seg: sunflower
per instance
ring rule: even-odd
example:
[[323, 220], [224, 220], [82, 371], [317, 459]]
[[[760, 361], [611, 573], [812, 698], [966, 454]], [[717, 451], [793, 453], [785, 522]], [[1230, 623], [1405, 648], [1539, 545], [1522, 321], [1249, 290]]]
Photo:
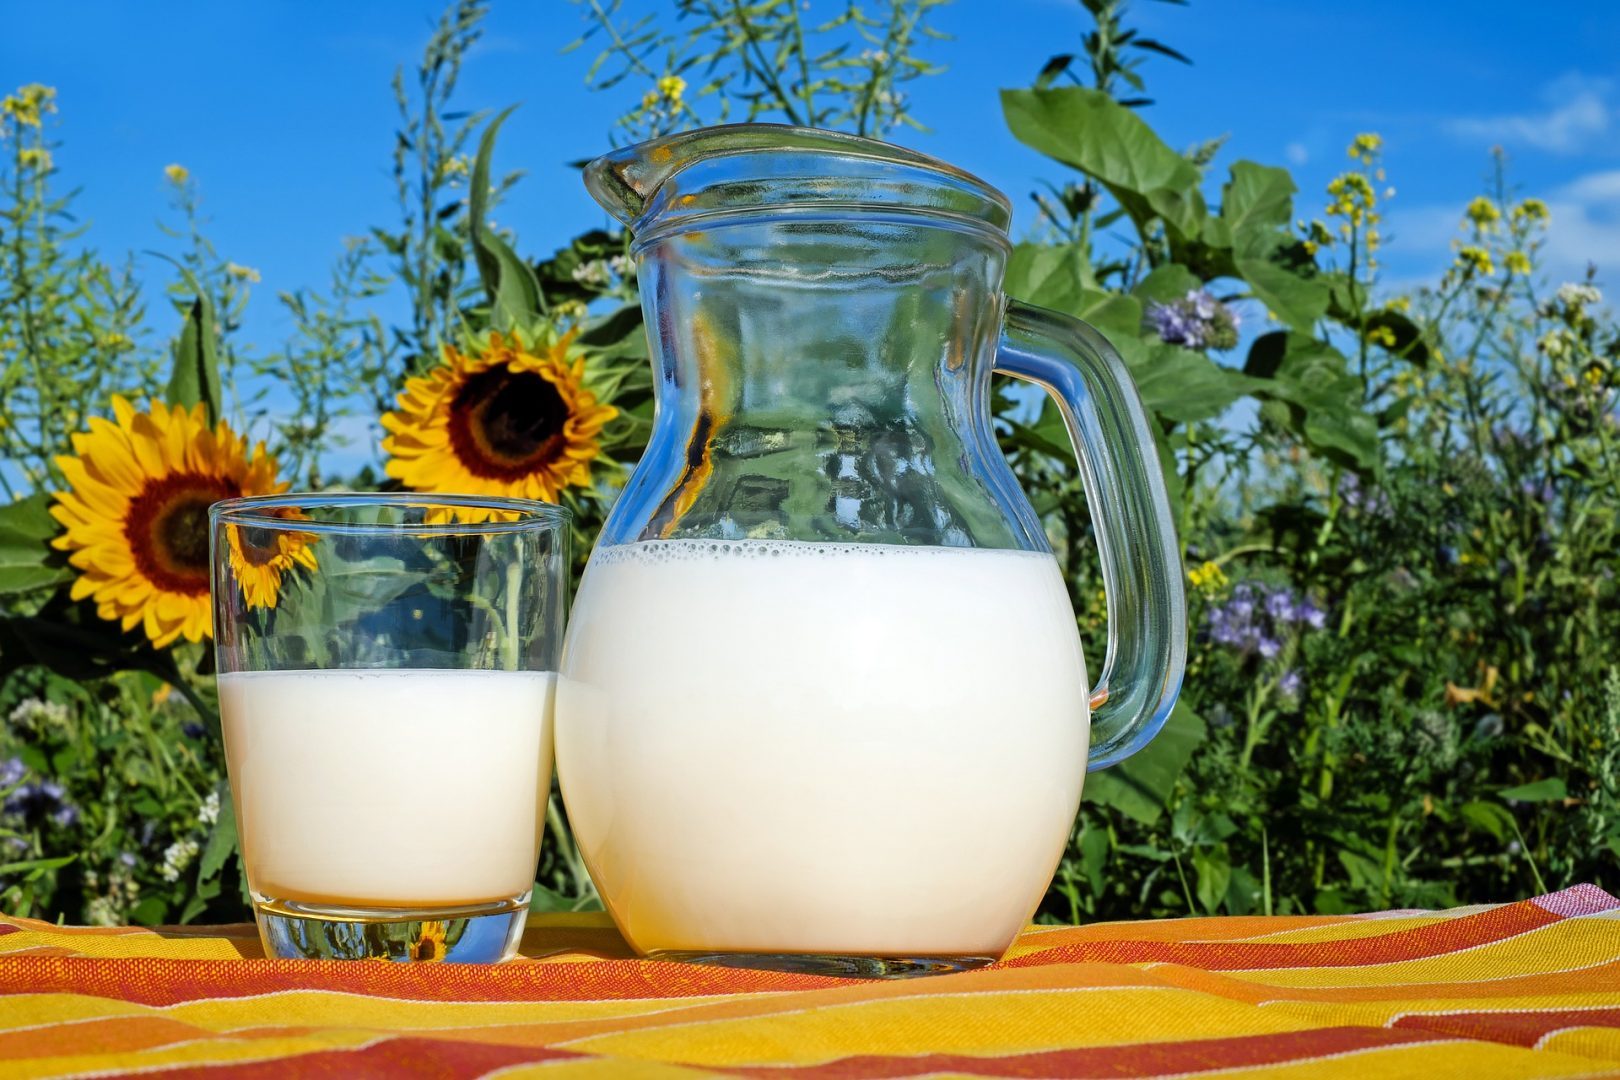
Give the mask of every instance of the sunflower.
[[[312, 545], [315, 539], [312, 534], [276, 528], [244, 527], [231, 523], [225, 529], [229, 551], [229, 562], [240, 585], [248, 607], [275, 608], [283, 574], [297, 564], [311, 570], [318, 568]], [[270, 512], [273, 516], [286, 519], [300, 519], [305, 516], [291, 507]]]
[[[162, 648], [182, 637], [195, 643], [211, 633], [208, 506], [221, 498], [282, 492], [287, 485], [276, 481], [276, 462], [260, 444], [252, 448], [224, 422], [210, 430], [202, 406], [170, 408], [154, 400], [148, 412], [139, 412], [123, 397], [112, 398], [114, 421], [92, 417], [88, 432], [72, 436], [76, 455], [56, 459], [70, 489], [55, 493], [51, 513], [67, 530], [53, 542], [80, 572], [69, 594], [75, 600], [93, 597], [100, 617], [120, 622], [126, 631], [140, 624], [154, 645]], [[241, 566], [257, 566], [262, 573], [247, 587], [262, 596], [265, 583], [280, 576], [264, 572], [284, 553], [256, 562], [244, 557]]]
[[422, 377], [410, 379], [398, 397], [398, 410], [385, 415], [381, 422], [389, 434], [381, 444], [389, 456], [385, 472], [421, 492], [508, 496], [554, 501], [565, 488], [589, 484], [590, 463], [600, 454], [600, 430], [618, 412], [584, 386], [585, 362], [568, 356], [576, 331], [570, 331], [548, 346], [526, 346], [516, 338], [493, 334], [482, 353], [467, 353], [445, 345], [442, 363]]

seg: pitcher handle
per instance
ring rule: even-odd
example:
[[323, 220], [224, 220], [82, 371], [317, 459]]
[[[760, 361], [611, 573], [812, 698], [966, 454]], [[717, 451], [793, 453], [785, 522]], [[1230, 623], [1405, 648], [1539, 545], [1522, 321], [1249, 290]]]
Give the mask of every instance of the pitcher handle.
[[1091, 513], [1106, 594], [1107, 636], [1105, 659], [1091, 696], [1091, 736], [1088, 770], [1115, 764], [1144, 747], [1161, 729], [1173, 708], [1182, 680], [1186, 649], [1186, 603], [1178, 540], [1152, 433], [1133, 381], [1113, 347], [1088, 324], [1056, 312], [1009, 300], [994, 370], [1037, 384], [1053, 396], [1069, 431]]

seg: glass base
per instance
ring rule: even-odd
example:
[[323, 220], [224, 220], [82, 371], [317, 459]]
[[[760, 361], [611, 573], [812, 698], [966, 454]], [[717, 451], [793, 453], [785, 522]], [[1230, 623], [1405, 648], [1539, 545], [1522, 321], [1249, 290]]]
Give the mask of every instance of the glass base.
[[435, 909], [368, 908], [318, 904], [254, 897], [255, 917], [267, 957], [282, 959], [343, 959], [412, 962], [496, 963], [515, 957], [528, 912], [528, 894], [508, 901]]
[[969, 971], [995, 963], [997, 956], [953, 956], [887, 957], [784, 953], [779, 954], [688, 951], [669, 950], [647, 953], [648, 959], [727, 967], [851, 978], [900, 979]]

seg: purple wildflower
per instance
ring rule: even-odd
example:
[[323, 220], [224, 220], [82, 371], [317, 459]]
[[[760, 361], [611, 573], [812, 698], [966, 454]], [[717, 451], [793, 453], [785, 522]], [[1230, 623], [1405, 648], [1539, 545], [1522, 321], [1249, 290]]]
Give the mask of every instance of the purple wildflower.
[[1278, 691], [1286, 697], [1298, 697], [1303, 687], [1303, 678], [1301, 672], [1297, 669], [1290, 669], [1282, 675], [1277, 685]]
[[19, 783], [24, 777], [27, 771], [26, 767], [20, 758], [12, 757], [0, 762], [0, 788], [9, 788]]
[[3, 805], [4, 812], [21, 817], [27, 821], [36, 822], [49, 818], [65, 828], [78, 820], [79, 810], [65, 798], [66, 793], [62, 785], [50, 779], [35, 783], [25, 784], [18, 788], [8, 797]]
[[1295, 609], [1294, 618], [1300, 623], [1314, 630], [1323, 629], [1326, 623], [1326, 614], [1308, 598], [1303, 598]]
[[1338, 492], [1345, 505], [1352, 509], [1377, 517], [1388, 517], [1391, 511], [1389, 499], [1381, 490], [1364, 488], [1359, 476], [1354, 473], [1346, 473], [1341, 478], [1338, 485]]
[[1294, 621], [1296, 609], [1294, 595], [1291, 590], [1284, 588], [1272, 591], [1265, 599], [1265, 612], [1276, 622], [1287, 622]]
[[206, 729], [203, 724], [193, 721], [189, 721], [182, 724], [182, 733], [188, 737], [196, 739], [202, 738], [206, 733]]
[[1556, 496], [1556, 490], [1551, 480], [1543, 478], [1539, 483], [1527, 480], [1521, 484], [1521, 493], [1527, 497], [1548, 504], [1552, 503]]
[[1281, 642], [1269, 636], [1261, 635], [1257, 642], [1257, 651], [1262, 658], [1273, 659], [1281, 653]]
[[1167, 304], [1150, 301], [1145, 314], [1147, 324], [1165, 343], [1197, 349], [1203, 345], [1202, 327], [1194, 312], [1189, 312], [1179, 301]]

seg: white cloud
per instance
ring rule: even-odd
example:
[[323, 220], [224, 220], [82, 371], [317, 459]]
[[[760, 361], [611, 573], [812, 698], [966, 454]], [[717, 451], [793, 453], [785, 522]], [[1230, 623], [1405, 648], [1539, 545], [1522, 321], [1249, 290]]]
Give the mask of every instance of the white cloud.
[[1591, 79], [1572, 73], [1547, 86], [1541, 96], [1547, 107], [1539, 111], [1483, 117], [1458, 118], [1445, 122], [1445, 129], [1456, 137], [1510, 146], [1524, 146], [1556, 153], [1575, 153], [1612, 140], [1616, 124], [1616, 111], [1610, 102], [1614, 83], [1606, 79]]
[[1284, 152], [1286, 160], [1293, 166], [1303, 166], [1309, 161], [1310, 155], [1308, 149], [1304, 143], [1296, 141], [1288, 144]]

